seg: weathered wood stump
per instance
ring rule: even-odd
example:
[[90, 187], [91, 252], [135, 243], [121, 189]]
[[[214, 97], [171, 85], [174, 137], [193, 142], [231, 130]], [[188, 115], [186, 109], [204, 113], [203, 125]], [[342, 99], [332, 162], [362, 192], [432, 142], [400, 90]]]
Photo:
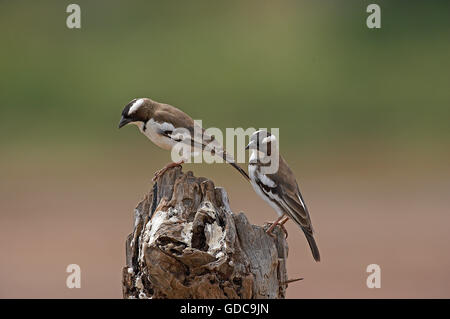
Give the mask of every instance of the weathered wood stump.
[[128, 236], [126, 243], [126, 266], [123, 270], [123, 298], [284, 298], [287, 285], [286, 261], [288, 248], [283, 232], [276, 228], [274, 232], [275, 238], [266, 234], [263, 227], [251, 225], [243, 213], [236, 215], [231, 212], [226, 191], [207, 179], [193, 176], [192, 172], [183, 173], [180, 166], [169, 170], [156, 181], [152, 191], [138, 204], [135, 210], [133, 233]]

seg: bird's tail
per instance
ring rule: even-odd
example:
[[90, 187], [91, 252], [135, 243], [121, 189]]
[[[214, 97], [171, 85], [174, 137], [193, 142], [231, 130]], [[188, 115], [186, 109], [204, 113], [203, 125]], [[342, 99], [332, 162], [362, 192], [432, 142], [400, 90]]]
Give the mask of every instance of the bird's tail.
[[231, 165], [237, 170], [248, 180], [249, 180], [249, 177], [247, 173], [239, 166], [233, 162], [227, 162]]
[[238, 170], [241, 175], [242, 175], [247, 179], [245, 180], [250, 180], [249, 176], [248, 175], [245, 171], [244, 169], [243, 169], [235, 163], [235, 161], [232, 155], [228, 154], [224, 149], [222, 152], [222, 156], [223, 160], [231, 165], [237, 170]]
[[314, 238], [312, 234], [306, 230], [302, 228], [303, 231], [305, 235], [311, 250], [313, 257], [316, 262], [319, 262], [320, 260], [320, 255], [318, 247]]

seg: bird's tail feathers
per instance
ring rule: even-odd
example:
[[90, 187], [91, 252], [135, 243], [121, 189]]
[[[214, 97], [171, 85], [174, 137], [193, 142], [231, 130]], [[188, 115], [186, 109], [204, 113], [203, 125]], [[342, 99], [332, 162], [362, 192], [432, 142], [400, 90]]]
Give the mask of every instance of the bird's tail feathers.
[[242, 175], [248, 180], [250, 179], [247, 173], [241, 167], [236, 164], [234, 159], [232, 155], [228, 154], [220, 145], [213, 145], [211, 148], [211, 145], [206, 145], [208, 146], [203, 146], [203, 149], [210, 152], [213, 151], [216, 156], [220, 157], [226, 162], [233, 166]]
[[238, 170], [241, 175], [242, 175], [248, 180], [250, 179], [248, 175], [245, 171], [244, 169], [243, 169], [235, 163], [235, 161], [232, 155], [228, 154], [225, 150], [223, 150], [221, 155], [222, 155], [223, 160], [231, 165], [237, 170]]
[[313, 257], [316, 262], [319, 262], [320, 260], [320, 255], [318, 247], [314, 238], [312, 234], [307, 230], [302, 228], [303, 231], [305, 235], [311, 250]]
[[233, 166], [236, 169], [248, 180], [249, 180], [249, 177], [247, 173], [243, 169], [233, 162], [229, 162], [229, 164]]

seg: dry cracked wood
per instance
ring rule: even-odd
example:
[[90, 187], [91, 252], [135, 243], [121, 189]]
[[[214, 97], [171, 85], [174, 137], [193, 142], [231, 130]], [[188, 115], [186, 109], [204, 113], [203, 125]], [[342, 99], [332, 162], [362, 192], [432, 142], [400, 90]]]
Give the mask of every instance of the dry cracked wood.
[[262, 227], [251, 225], [243, 213], [236, 215], [231, 212], [225, 190], [214, 186], [213, 182], [205, 178], [194, 177], [191, 172], [183, 173], [180, 166], [169, 170], [157, 180], [152, 190], [138, 205], [135, 210], [133, 233], [129, 235], [126, 244], [126, 259], [127, 265], [123, 270], [123, 298], [285, 298], [287, 283], [286, 261], [288, 249], [283, 232], [277, 227], [274, 232], [275, 238], [267, 235]]

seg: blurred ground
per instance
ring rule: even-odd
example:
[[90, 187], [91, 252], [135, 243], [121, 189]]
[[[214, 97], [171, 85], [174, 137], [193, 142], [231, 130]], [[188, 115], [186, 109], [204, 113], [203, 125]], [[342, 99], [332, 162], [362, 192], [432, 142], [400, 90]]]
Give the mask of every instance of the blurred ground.
[[[288, 223], [290, 252], [288, 270], [291, 277], [303, 276], [306, 280], [291, 285], [288, 290], [288, 298], [344, 298], [348, 297], [403, 298], [450, 298], [450, 255], [447, 248], [450, 237], [448, 226], [450, 222], [448, 190], [450, 186], [450, 168], [435, 158], [385, 150], [382, 157], [379, 153], [350, 152], [349, 151], [322, 156], [311, 154], [292, 163], [310, 209], [323, 259], [322, 263], [314, 264], [303, 235], [293, 224]], [[154, 170], [164, 164], [166, 153], [149, 144], [147, 149], [142, 151], [144, 157], [153, 161], [138, 160], [137, 151], [128, 150], [128, 156], [111, 149], [101, 154], [91, 151], [92, 156], [102, 160], [82, 160], [67, 165], [55, 158], [48, 158], [43, 162], [9, 164], [9, 171], [3, 171], [0, 186], [0, 249], [2, 256], [0, 263], [0, 297], [121, 298], [121, 269], [124, 265], [124, 241], [132, 226], [133, 207], [150, 187], [150, 179]], [[252, 223], [259, 224], [274, 218], [274, 213], [231, 167], [220, 164], [214, 166], [189, 164], [184, 169], [193, 169], [196, 174], [213, 178], [217, 184], [227, 188], [234, 212], [244, 211]], [[80, 264], [82, 271], [82, 288], [69, 290], [65, 285], [65, 267], [71, 263]], [[366, 285], [366, 266], [372, 263], [380, 264], [382, 271], [382, 289], [368, 289]], [[446, 160], [450, 156], [444, 153], [439, 157]]]

